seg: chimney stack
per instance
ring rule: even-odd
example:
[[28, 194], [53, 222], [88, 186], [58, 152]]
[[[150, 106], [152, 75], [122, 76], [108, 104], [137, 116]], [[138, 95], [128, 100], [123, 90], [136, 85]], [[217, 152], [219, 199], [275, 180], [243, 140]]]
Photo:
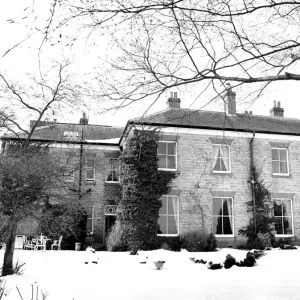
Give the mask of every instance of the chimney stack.
[[176, 108], [180, 108], [180, 102], [181, 102], [180, 98], [177, 97], [177, 92], [172, 92], [171, 91], [170, 96], [167, 101], [167, 104], [168, 108], [172, 109]]
[[232, 91], [232, 87], [231, 87], [230, 83], [226, 83], [226, 87], [227, 91], [226, 93], [228, 106], [228, 115], [236, 115], [236, 93]]
[[270, 111], [270, 116], [275, 117], [284, 117], [284, 110], [285, 109], [281, 108], [281, 104], [279, 100], [276, 105], [276, 101], [274, 101], [274, 106]]
[[84, 117], [80, 118], [80, 122], [78, 123], [81, 125], [88, 125], [88, 119], [86, 117], [86, 113], [83, 113], [83, 116]]

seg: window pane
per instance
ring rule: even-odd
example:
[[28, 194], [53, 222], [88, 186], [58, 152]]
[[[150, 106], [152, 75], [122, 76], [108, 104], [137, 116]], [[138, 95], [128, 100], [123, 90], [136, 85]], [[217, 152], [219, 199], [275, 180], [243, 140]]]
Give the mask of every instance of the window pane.
[[166, 143], [160, 142], [158, 144], [158, 154], [166, 154], [167, 153], [166, 150]]
[[276, 217], [275, 218], [275, 230], [276, 234], [283, 234], [282, 218]]
[[176, 216], [168, 216], [168, 234], [178, 234], [178, 217]]
[[221, 170], [224, 171], [229, 171], [229, 159], [226, 158], [224, 159], [225, 158], [221, 159]]
[[164, 197], [160, 198], [162, 202], [162, 206], [159, 211], [159, 214], [167, 214], [167, 198], [166, 196], [162, 196]]
[[272, 149], [272, 160], [277, 160], [278, 162], [279, 158], [279, 153], [278, 149]]
[[159, 224], [158, 234], [167, 234], [167, 229], [166, 225], [167, 221], [167, 217], [165, 216], [160, 216], [158, 219], [158, 226]]
[[223, 198], [223, 216], [231, 216], [232, 214], [232, 199], [227, 198]]
[[225, 145], [222, 145], [222, 156], [223, 158], [227, 158], [228, 160], [229, 156], [229, 146]]
[[223, 234], [232, 234], [232, 217], [225, 217], [227, 216], [223, 217]]
[[287, 163], [285, 162], [280, 162], [280, 173], [287, 174], [288, 173], [287, 168]]
[[282, 211], [281, 200], [275, 200], [274, 203], [274, 216], [282, 216]]
[[280, 173], [279, 170], [279, 162], [275, 161], [272, 161], [272, 169], [273, 173]]
[[166, 144], [168, 145], [168, 152], [166, 152], [170, 155], [175, 155], [176, 153], [176, 149], [175, 151], [176, 147], [176, 144], [174, 143], [170, 143]]
[[213, 168], [214, 171], [221, 171], [221, 159], [219, 158], [217, 158], [215, 164]]
[[216, 234], [222, 234], [222, 217], [213, 217], [213, 233]]
[[176, 167], [176, 157], [174, 156], [171, 156], [167, 157], [167, 168], [170, 169], [175, 169]]
[[94, 159], [92, 158], [88, 158], [87, 161], [87, 167], [93, 168], [94, 166]]
[[167, 168], [167, 161], [166, 156], [158, 155], [158, 167], [161, 168]]
[[222, 213], [222, 198], [213, 198], [213, 215], [216, 216], [220, 215], [221, 217]]
[[291, 217], [292, 216], [291, 201], [292, 200], [282, 200], [283, 212], [283, 216], [287, 216]]
[[176, 197], [168, 197], [168, 214], [171, 215], [178, 215], [178, 198]]
[[88, 232], [92, 232], [93, 231], [92, 224], [92, 219], [90, 218], [91, 219], [87, 219], [87, 223], [86, 228]]
[[280, 160], [283, 161], [287, 161], [287, 150], [285, 149], [280, 149], [279, 152], [280, 156]]
[[118, 175], [115, 170], [111, 170], [113, 171], [109, 172], [108, 176], [106, 180], [107, 181], [119, 181], [118, 176]]
[[86, 179], [94, 179], [94, 170], [93, 169], [91, 170], [86, 170]]
[[283, 220], [283, 230], [284, 234], [293, 234], [292, 227], [292, 217], [284, 217]]

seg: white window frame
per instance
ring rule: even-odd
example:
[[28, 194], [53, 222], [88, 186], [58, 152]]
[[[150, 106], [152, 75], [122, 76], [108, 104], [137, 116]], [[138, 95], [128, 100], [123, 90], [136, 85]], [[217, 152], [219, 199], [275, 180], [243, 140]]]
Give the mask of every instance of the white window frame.
[[[276, 234], [275, 232], [275, 237], [283, 237], [281, 238], [290, 237], [294, 237], [294, 224], [293, 207], [293, 199], [291, 198], [273, 198], [273, 203], [277, 200], [282, 200], [280, 201], [285, 200], [283, 201], [289, 200], [291, 204], [291, 210], [292, 226], [291, 224], [292, 230], [292, 234]], [[275, 229], [275, 220], [276, 216], [274, 214], [274, 231]], [[284, 216], [281, 216], [282, 220]], [[273, 206], [274, 208], [274, 203]], [[274, 210], [273, 211], [274, 213]], [[278, 216], [277, 217], [278, 219]]]
[[[282, 147], [272, 147], [271, 150], [271, 156], [272, 170], [272, 174], [274, 175], [283, 176], [287, 176], [291, 175], [289, 173], [289, 153], [288, 148]], [[287, 162], [286, 160], [287, 166], [287, 173], [274, 173], [273, 170], [273, 161], [275, 162], [279, 162], [279, 163], [282, 161], [278, 160], [273, 160], [272, 155], [272, 151], [273, 149], [278, 150], [285, 150], [286, 152]]]
[[[233, 197], [229, 197], [223, 196], [225, 197], [212, 197], [212, 227], [213, 225], [213, 221], [214, 217], [218, 217], [220, 215], [214, 215], [213, 212], [213, 199], [222, 199], [222, 203], [223, 203], [223, 199], [231, 199], [232, 201], [232, 225], [231, 223], [232, 230], [232, 234], [215, 234], [216, 237], [234, 237], [234, 199]], [[223, 214], [222, 216], [224, 216]]]
[[[85, 177], [85, 181], [95, 181], [95, 171], [96, 173], [95, 166], [95, 157], [86, 157], [86, 164]], [[88, 170], [90, 170], [93, 169], [93, 176], [94, 174], [93, 178], [87, 178], [87, 174]], [[88, 167], [88, 160], [91, 159], [93, 160], [93, 168]]]
[[88, 214], [87, 215], [87, 220], [91, 219], [92, 221], [92, 231], [89, 232], [89, 235], [93, 235], [94, 231], [93, 228], [94, 230], [94, 206], [92, 206], [92, 213], [90, 218]]
[[[212, 165], [212, 169], [213, 173], [223, 173], [227, 174], [231, 173], [231, 146], [227, 144], [218, 144], [214, 143], [213, 145], [212, 143], [212, 148], [214, 148], [214, 146], [218, 146], [220, 147], [224, 146], [228, 147], [229, 153], [228, 151], [229, 155], [229, 170], [227, 171], [222, 171], [214, 170], [214, 165]], [[212, 162], [213, 163], [214, 161], [214, 151], [213, 149]]]
[[[177, 171], [177, 142], [173, 141], [158, 141], [158, 143], [164, 143], [171, 144], [175, 144], [175, 155], [168, 155], [166, 152], [165, 157], [172, 156], [176, 157], [175, 158], [175, 167], [174, 169], [168, 168], [158, 168], [158, 170], [173, 171]], [[158, 149], [157, 151], [157, 156], [160, 157], [158, 156], [163, 156], [163, 154], [158, 154]]]
[[[180, 234], [180, 219], [179, 202], [179, 197], [175, 195], [164, 195], [160, 198], [166, 197], [169, 198], [173, 197], [171, 198], [175, 197], [177, 199], [178, 219], [178, 233], [176, 234], [157, 234], [157, 236], [179, 236]], [[175, 216], [177, 215], [169, 214], [168, 215], [168, 211], [166, 214], [159, 214], [159, 216]], [[167, 207], [166, 209], [168, 209], [168, 204]], [[167, 225], [168, 227], [168, 222]]]
[[[107, 158], [106, 160], [105, 177], [105, 182], [108, 183], [120, 183], [120, 162], [118, 158]], [[107, 168], [110, 167], [111, 167], [110, 161], [113, 160], [118, 161], [118, 181], [114, 181], [110, 180], [112, 181], [107, 180], [108, 176], [109, 176], [109, 172], [111, 172], [116, 169]]]

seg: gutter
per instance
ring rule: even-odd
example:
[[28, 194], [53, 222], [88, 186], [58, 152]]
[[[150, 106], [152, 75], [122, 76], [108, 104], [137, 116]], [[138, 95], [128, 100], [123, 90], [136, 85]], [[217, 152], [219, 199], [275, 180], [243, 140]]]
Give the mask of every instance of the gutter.
[[[194, 125], [174, 124], [163, 123], [143, 122], [135, 122], [131, 121], [127, 123], [127, 124], [124, 131], [124, 133], [127, 128], [127, 125], [135, 124], [136, 125], [143, 125], [159, 127], [169, 127], [186, 128], [201, 129], [222, 130], [240, 132], [244, 132], [253, 133], [253, 129], [234, 128], [232, 127], [219, 127], [209, 126], [203, 125], [205, 126]], [[300, 136], [300, 131], [299, 133], [287, 132], [282, 132], [266, 130], [255, 130], [255, 133], [272, 134], [281, 135], [285, 135]], [[123, 136], [125, 134], [123, 133], [120, 140], [120, 142]]]
[[254, 169], [255, 168], [254, 163], [253, 145], [253, 143], [255, 136], [255, 132], [253, 132], [253, 135], [250, 141], [250, 160], [251, 174], [251, 178], [252, 178], [250, 182], [251, 186], [252, 195], [253, 209], [253, 216], [255, 232], [256, 235], [256, 211], [255, 207], [256, 203], [255, 202], [255, 196], [254, 185], [256, 182], [255, 174]]
[[[66, 141], [50, 140], [44, 139], [31, 139], [31, 142], [41, 142], [48, 143], [67, 144], [86, 145], [96, 145], [115, 146], [120, 146], [116, 143], [104, 143], [94, 142], [76, 141], [72, 140], [68, 141]], [[8, 137], [0, 137], [0, 140], [5, 141], [11, 141], [9, 140], [16, 141], [25, 141], [26, 139], [26, 138]]]

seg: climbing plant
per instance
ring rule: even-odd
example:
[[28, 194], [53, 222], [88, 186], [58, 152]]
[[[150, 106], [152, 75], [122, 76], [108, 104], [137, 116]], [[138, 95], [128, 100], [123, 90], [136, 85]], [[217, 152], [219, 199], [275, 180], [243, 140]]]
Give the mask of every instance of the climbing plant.
[[251, 176], [248, 182], [251, 186], [252, 192], [252, 200], [247, 203], [247, 211], [251, 213], [252, 217], [248, 225], [244, 227], [239, 230], [239, 234], [247, 236], [248, 239], [247, 244], [249, 248], [260, 248], [260, 236], [269, 236], [273, 240], [273, 226], [274, 222], [273, 209], [270, 193], [266, 187], [264, 181], [261, 177], [259, 173], [254, 166], [252, 169]]
[[158, 162], [157, 151], [159, 136], [158, 132], [154, 130], [134, 130], [128, 139], [121, 156], [122, 166], [122, 172], [121, 180], [122, 190], [117, 211], [117, 218], [116, 223], [108, 237], [107, 244], [108, 249], [113, 251], [143, 249], [141, 250], [153, 249], [157, 243], [158, 222], [159, 210], [162, 205], [160, 198], [162, 195], [168, 193], [170, 188], [169, 183], [175, 176], [175, 172], [170, 172], [158, 170]]

